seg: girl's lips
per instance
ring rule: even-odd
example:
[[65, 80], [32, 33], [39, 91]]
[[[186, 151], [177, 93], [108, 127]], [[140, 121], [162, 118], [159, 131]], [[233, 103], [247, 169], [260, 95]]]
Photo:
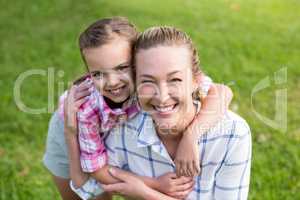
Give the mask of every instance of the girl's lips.
[[123, 86], [115, 89], [107, 90], [105, 91], [108, 92], [113, 95], [116, 96], [121, 95], [124, 90], [125, 90], [126, 86], [126, 85]]

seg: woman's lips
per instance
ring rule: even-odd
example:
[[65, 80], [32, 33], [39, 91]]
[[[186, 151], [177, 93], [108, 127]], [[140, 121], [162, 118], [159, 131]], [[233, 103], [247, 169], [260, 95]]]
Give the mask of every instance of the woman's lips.
[[156, 106], [152, 105], [154, 110], [156, 111], [156, 114], [162, 117], [167, 117], [172, 114], [172, 113], [177, 112], [178, 104], [177, 102], [176, 104], [165, 106]]

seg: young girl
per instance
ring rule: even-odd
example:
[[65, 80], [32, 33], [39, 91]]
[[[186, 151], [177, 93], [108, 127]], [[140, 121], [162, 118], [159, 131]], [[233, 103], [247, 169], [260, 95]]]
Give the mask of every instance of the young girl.
[[[132, 118], [138, 113], [140, 109], [138, 105], [134, 89], [134, 84], [132, 75], [131, 56], [133, 47], [137, 37], [137, 32], [134, 26], [129, 23], [127, 19], [116, 17], [114, 18], [102, 19], [92, 24], [80, 35], [79, 44], [82, 57], [87, 67], [89, 73], [81, 84], [72, 88], [76, 95], [72, 98], [79, 99], [76, 103], [78, 110], [77, 115], [65, 120], [65, 128], [71, 129], [77, 119], [79, 145], [80, 149], [80, 163], [83, 171], [90, 174], [97, 181], [104, 184], [120, 182], [109, 174], [107, 162], [107, 154], [103, 139], [114, 126]], [[174, 192], [171, 192], [190, 184], [187, 190], [188, 192], [192, 185], [192, 179], [188, 179], [181, 185], [169, 187], [159, 184], [162, 182], [173, 182], [177, 179], [186, 179], [181, 176], [188, 176], [192, 177], [200, 172], [199, 162], [198, 154], [192, 149], [197, 148], [195, 137], [195, 133], [200, 138], [199, 129], [195, 132], [193, 125], [196, 122], [192, 122], [183, 137], [178, 150], [177, 156], [175, 160], [176, 166], [176, 171], [178, 176], [167, 174], [155, 179], [144, 177], [138, 177], [150, 187], [175, 198], [182, 198]], [[207, 130], [218, 121], [225, 108], [212, 114], [212, 108], [218, 108], [215, 104], [225, 100], [221, 96], [218, 100], [204, 99], [208, 92], [224, 89], [231, 91], [224, 87], [219, 87], [209, 89], [212, 84], [209, 78], [199, 74], [199, 87], [195, 94], [203, 101], [202, 111], [195, 120], [199, 124], [204, 124], [201, 134]], [[67, 91], [60, 99], [60, 107], [59, 111], [62, 118], [74, 105], [68, 105], [67, 96]], [[167, 112], [167, 108], [159, 107], [161, 113]], [[74, 181], [75, 187], [80, 186], [82, 182], [78, 182]], [[230, 101], [231, 95], [226, 100]], [[83, 195], [82, 198], [89, 198]], [[188, 153], [190, 148], [192, 153]], [[205, 115], [208, 111], [209, 115]]]

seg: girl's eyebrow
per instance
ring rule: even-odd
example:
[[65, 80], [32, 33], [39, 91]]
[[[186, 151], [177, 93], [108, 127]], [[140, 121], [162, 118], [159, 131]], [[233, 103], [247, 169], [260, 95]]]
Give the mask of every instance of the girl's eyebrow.
[[120, 67], [129, 66], [130, 66], [130, 62], [125, 62], [123, 63], [122, 63], [116, 66], [111, 69], [107, 70], [103, 70], [103, 71], [102, 70], [98, 70], [90, 71], [90, 73], [100, 72], [106, 71], [115, 70], [119, 69]]
[[141, 77], [146, 78], [154, 79], [154, 77], [150, 75], [146, 74], [142, 74]]

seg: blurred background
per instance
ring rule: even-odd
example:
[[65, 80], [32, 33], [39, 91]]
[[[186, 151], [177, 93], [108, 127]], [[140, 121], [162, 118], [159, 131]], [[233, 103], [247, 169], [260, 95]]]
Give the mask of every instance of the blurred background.
[[[247, 120], [252, 130], [253, 148], [252, 172], [249, 199], [300, 199], [300, 103], [300, 0], [294, 0], [168, 0], [116, 0], [112, 1], [96, 0], [83, 1], [67, 0], [37, 0], [19, 1], [0, 0], [1, 7], [0, 16], [0, 181], [0, 200], [48, 200], [59, 199], [58, 193], [52, 182], [51, 177], [42, 164], [49, 119], [57, 103], [57, 96], [69, 81], [80, 76], [85, 70], [77, 45], [78, 34], [90, 24], [100, 18], [118, 15], [127, 17], [138, 26], [140, 31], [152, 25], [169, 25], [177, 27], [185, 31], [191, 36], [199, 51], [202, 68], [214, 81], [229, 84], [234, 93], [234, 99], [230, 108]], [[44, 108], [35, 114], [23, 112], [24, 106], [32, 108]], [[21, 81], [20, 94], [14, 92], [17, 81]], [[23, 106], [16, 103], [16, 97], [23, 101]], [[22, 77], [29, 70], [29, 75], [22, 81]]]

